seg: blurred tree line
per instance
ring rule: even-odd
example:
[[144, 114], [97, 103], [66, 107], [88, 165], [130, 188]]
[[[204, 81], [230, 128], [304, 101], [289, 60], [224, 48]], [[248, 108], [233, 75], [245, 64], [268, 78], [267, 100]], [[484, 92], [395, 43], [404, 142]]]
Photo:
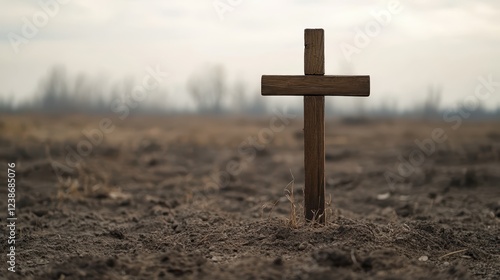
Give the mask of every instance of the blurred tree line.
[[[121, 100], [130, 95], [136, 83], [132, 78], [126, 78], [109, 86], [102, 77], [93, 79], [83, 74], [79, 74], [71, 78], [64, 67], [56, 66], [51, 69], [46, 77], [42, 79], [32, 100], [18, 105], [14, 104], [12, 97], [0, 100], [0, 113], [18, 113], [29, 112], [52, 113], [70, 113], [107, 114], [111, 113], [111, 104], [117, 100]], [[266, 104], [266, 98], [262, 97], [258, 90], [250, 91], [244, 82], [238, 80], [230, 85], [223, 67], [219, 65], [211, 65], [204, 67], [189, 77], [185, 89], [189, 96], [194, 111], [168, 105], [171, 98], [165, 88], [159, 87], [135, 108], [134, 113], [145, 114], [180, 114], [191, 113], [217, 115], [229, 114], [262, 115], [270, 112], [270, 108]], [[347, 108], [343, 103], [333, 99], [327, 99], [325, 111], [328, 116], [354, 117], [358, 118], [375, 117], [381, 118], [402, 117], [428, 119], [442, 119], [446, 109], [440, 106], [442, 88], [438, 85], [430, 85], [428, 89], [423, 102], [415, 104], [411, 110], [399, 110], [396, 98], [387, 98], [379, 106], [367, 108], [370, 100], [365, 98], [359, 98], [353, 99], [353, 107]], [[494, 110], [487, 110], [480, 103], [471, 115], [470, 119], [498, 119], [500, 115], [500, 105]], [[303, 109], [301, 102], [287, 110], [298, 114], [302, 113]]]

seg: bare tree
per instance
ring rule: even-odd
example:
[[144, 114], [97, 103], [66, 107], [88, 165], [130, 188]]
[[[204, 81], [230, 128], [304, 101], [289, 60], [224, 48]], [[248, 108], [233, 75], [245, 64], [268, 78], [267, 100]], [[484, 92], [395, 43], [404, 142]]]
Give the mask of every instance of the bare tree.
[[246, 106], [246, 112], [252, 114], [265, 114], [267, 111], [267, 107], [265, 102], [263, 98], [260, 93], [260, 92], [256, 91], [253, 95], [254, 96], [252, 101]]
[[354, 115], [361, 117], [365, 117], [367, 112], [366, 108], [366, 104], [365, 99], [361, 98], [355, 98], [357, 99], [353, 99]]
[[40, 107], [39, 109], [51, 111], [71, 110], [70, 105], [69, 90], [67, 81], [67, 77], [65, 68], [61, 66], [55, 66], [51, 71], [47, 79], [43, 81], [40, 87], [38, 104], [35, 104], [36, 107]]
[[245, 111], [249, 106], [248, 101], [246, 97], [246, 87], [244, 83], [240, 80], [238, 81], [237, 81], [231, 93], [232, 105], [232, 111], [236, 112], [237, 113], [241, 113]]
[[[14, 108], [13, 95], [8, 96], [3, 98], [0, 98], [0, 114], [3, 113], [9, 113], [14, 112]], [[1, 97], [1, 93], [0, 95]]]
[[439, 114], [439, 105], [441, 100], [442, 88], [441, 86], [437, 85], [430, 85], [428, 88], [428, 93], [423, 105], [422, 112], [424, 118], [434, 118], [438, 116]]
[[384, 98], [379, 107], [373, 110], [373, 114], [380, 117], [397, 116], [398, 114], [397, 103], [397, 99], [393, 98], [386, 98], [388, 97]]
[[225, 74], [222, 66], [218, 65], [214, 66], [211, 66], [198, 73], [194, 74], [188, 81], [188, 90], [199, 112], [204, 113], [221, 113], [222, 109], [223, 99], [226, 97], [227, 91], [226, 91]]

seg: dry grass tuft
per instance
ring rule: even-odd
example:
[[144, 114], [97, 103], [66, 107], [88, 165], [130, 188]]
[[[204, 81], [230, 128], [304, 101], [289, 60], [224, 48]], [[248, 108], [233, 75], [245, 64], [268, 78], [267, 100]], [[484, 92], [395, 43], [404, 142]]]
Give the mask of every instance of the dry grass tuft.
[[291, 170], [290, 169], [290, 173], [292, 177], [292, 179], [285, 188], [285, 196], [290, 203], [290, 213], [289, 218], [287, 222], [287, 225], [293, 228], [298, 228], [299, 225], [297, 215], [294, 193], [294, 183], [295, 179]]
[[89, 170], [82, 165], [76, 167], [76, 177], [70, 177], [64, 178], [58, 175], [58, 186], [57, 199], [61, 201], [64, 200], [80, 200], [86, 198], [123, 198], [124, 196], [120, 191], [110, 187], [108, 183], [107, 177], [94, 171]]
[[[333, 221], [334, 213], [332, 205], [332, 198], [331, 193], [325, 203], [325, 212], [320, 215], [318, 213], [314, 213], [312, 221], [306, 221], [304, 215], [297, 215], [297, 212], [303, 213], [303, 206], [302, 204], [297, 205], [294, 194], [294, 185], [295, 179], [291, 170], [290, 171], [292, 179], [285, 188], [285, 196], [290, 204], [290, 212], [289, 217], [286, 221], [286, 225], [292, 228], [296, 229], [302, 226], [306, 225], [310, 227], [322, 226], [326, 226]], [[325, 225], [319, 222], [324, 215], [325, 217]], [[297, 211], [297, 207], [298, 208], [302, 209], [302, 211]], [[304, 192], [304, 189], [301, 190]]]

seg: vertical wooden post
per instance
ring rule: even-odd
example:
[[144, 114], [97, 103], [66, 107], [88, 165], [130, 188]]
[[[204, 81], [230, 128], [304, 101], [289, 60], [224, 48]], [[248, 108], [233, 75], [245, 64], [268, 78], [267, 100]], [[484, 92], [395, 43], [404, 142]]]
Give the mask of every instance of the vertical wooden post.
[[325, 75], [324, 58], [324, 29], [305, 29], [304, 40], [305, 44], [304, 59], [304, 69], [305, 75]]
[[[324, 133], [325, 129], [324, 122], [324, 96], [304, 96], [304, 150], [305, 180], [304, 203], [304, 208], [306, 220], [310, 221], [315, 220], [323, 224], [325, 223], [325, 181], [324, 177], [325, 161], [325, 154]], [[304, 75], [324, 75], [325, 71], [324, 66], [324, 33], [323, 29], [305, 29]]]

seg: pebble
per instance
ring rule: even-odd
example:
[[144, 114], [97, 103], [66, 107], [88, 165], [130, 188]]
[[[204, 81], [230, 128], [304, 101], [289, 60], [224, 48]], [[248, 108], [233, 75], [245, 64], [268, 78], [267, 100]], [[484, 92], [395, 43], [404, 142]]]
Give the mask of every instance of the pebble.
[[183, 230], [183, 227], [179, 224], [178, 223], [174, 230], [175, 233], [179, 233], [183, 232], [184, 228]]
[[385, 200], [389, 198], [390, 198], [391, 195], [388, 191], [387, 193], [379, 194], [377, 195], [377, 199], [380, 200]]
[[425, 262], [428, 261], [428, 256], [424, 256], [426, 255], [422, 256], [417, 260]]
[[306, 243], [308, 242], [303, 242], [299, 244], [298, 249], [300, 250], [304, 250], [306, 249], [308, 244]]

